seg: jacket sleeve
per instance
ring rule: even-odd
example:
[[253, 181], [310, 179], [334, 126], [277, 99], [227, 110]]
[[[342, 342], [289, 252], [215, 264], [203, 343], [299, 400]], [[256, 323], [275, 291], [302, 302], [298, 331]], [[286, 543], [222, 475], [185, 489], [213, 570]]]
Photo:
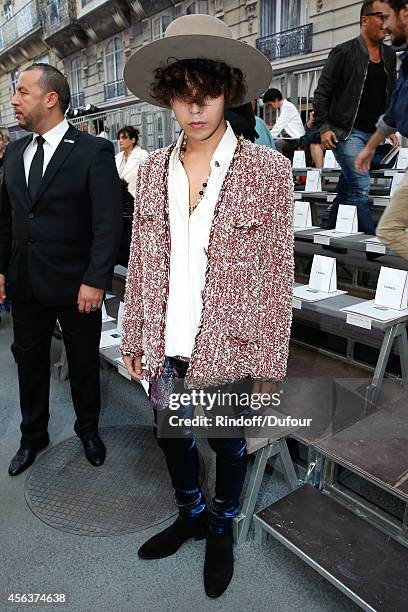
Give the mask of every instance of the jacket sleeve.
[[265, 200], [270, 199], [270, 205], [273, 210], [272, 222], [265, 233], [263, 247], [261, 277], [260, 326], [261, 334], [259, 352], [259, 360], [255, 369], [254, 378], [281, 380], [286, 374], [292, 316], [292, 301], [294, 274], [293, 198], [293, 182], [290, 161], [281, 158], [279, 167], [275, 168], [274, 174], [269, 177], [270, 191], [265, 194]]
[[1, 186], [0, 199], [0, 274], [7, 275], [8, 266], [11, 254], [12, 238], [12, 211], [4, 175], [4, 178]]
[[117, 255], [119, 249], [122, 231], [122, 200], [120, 184], [114, 158], [114, 151], [112, 143], [102, 138], [95, 139], [99, 146], [98, 150], [94, 152], [89, 172], [88, 183], [90, 202], [92, 213], [92, 242], [90, 262], [84, 274], [82, 282], [87, 285], [102, 289], [110, 289], [112, 277]]
[[335, 47], [330, 53], [320, 76], [314, 95], [315, 124], [320, 130], [320, 134], [331, 129], [330, 107], [332, 99], [335, 94], [335, 88], [338, 84], [345, 60], [344, 53], [341, 47]]
[[408, 227], [408, 174], [405, 175], [398, 188], [384, 212], [377, 227], [377, 235], [382, 242], [388, 247], [404, 258], [408, 259], [408, 233], [406, 230]]
[[146, 169], [141, 165], [138, 170], [136, 179], [135, 202], [129, 260], [124, 303], [125, 307], [123, 320], [122, 339], [120, 350], [123, 355], [129, 355], [133, 357], [142, 356], [144, 352], [142, 346], [142, 334], [144, 318], [142, 291], [142, 266], [140, 232], [140, 210], [139, 203], [142, 192], [143, 178]]

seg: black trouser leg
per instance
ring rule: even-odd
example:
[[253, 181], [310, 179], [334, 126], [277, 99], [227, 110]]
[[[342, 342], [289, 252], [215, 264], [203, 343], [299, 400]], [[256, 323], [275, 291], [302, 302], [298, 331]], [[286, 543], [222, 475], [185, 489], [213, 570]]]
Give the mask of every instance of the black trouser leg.
[[22, 419], [21, 428], [22, 435], [21, 444], [26, 448], [40, 446], [48, 440], [47, 428], [49, 417], [50, 356], [50, 349], [52, 334], [56, 320], [55, 309], [43, 306], [33, 298], [25, 302], [14, 301], [12, 309], [14, 334], [14, 340], [12, 351], [17, 361]]
[[77, 419], [74, 426], [76, 434], [83, 440], [91, 438], [98, 430], [98, 425], [101, 403], [100, 399], [99, 360], [99, 348], [102, 320], [101, 310], [88, 314], [81, 314], [78, 310], [77, 304], [70, 306], [57, 308], [58, 319], [60, 323], [66, 349], [72, 398]]

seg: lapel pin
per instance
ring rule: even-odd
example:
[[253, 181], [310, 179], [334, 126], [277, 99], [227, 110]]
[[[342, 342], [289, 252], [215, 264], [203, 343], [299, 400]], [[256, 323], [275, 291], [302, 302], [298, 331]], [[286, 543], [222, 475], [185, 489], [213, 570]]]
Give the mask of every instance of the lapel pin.
[[66, 139], [64, 139], [64, 142], [67, 143], [74, 144], [74, 140]]

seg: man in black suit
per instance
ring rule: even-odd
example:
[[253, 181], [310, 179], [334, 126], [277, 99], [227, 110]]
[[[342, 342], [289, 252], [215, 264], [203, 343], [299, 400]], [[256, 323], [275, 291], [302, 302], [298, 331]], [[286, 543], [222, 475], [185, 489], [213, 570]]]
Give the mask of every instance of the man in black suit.
[[57, 318], [61, 326], [67, 353], [72, 397], [76, 414], [75, 431], [83, 443], [86, 456], [93, 465], [102, 465], [107, 451], [98, 434], [98, 423], [100, 407], [99, 368], [99, 346], [101, 327], [101, 308], [105, 289], [109, 289], [121, 234], [121, 191], [114, 160], [114, 150], [110, 141], [83, 134], [67, 123], [64, 114], [69, 104], [70, 92], [66, 78], [54, 67], [44, 64], [35, 64], [21, 73], [12, 102], [19, 125], [32, 134], [11, 144], [6, 153], [0, 204], [0, 302], [4, 302], [6, 278], [12, 300], [14, 336], [13, 352], [17, 361], [22, 415], [20, 448], [10, 464], [9, 475], [18, 475], [32, 464], [37, 453], [49, 443], [47, 428], [49, 416], [50, 348], [53, 331]]

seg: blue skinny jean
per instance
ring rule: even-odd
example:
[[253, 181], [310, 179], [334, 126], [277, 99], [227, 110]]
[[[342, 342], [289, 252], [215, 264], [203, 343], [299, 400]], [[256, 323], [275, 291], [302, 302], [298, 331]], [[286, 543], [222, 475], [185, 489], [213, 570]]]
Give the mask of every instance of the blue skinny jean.
[[[207, 504], [199, 483], [199, 460], [196, 442], [191, 427], [184, 426], [177, 429], [177, 437], [163, 435], [163, 415], [165, 422], [167, 409], [166, 402], [170, 393], [183, 392], [183, 380], [188, 364], [165, 356], [164, 369], [159, 381], [152, 381], [150, 387], [150, 397], [154, 412], [154, 420], [155, 432], [159, 446], [164, 452], [167, 466], [175, 493], [175, 502], [182, 517], [193, 519], [206, 510]], [[237, 427], [228, 431], [228, 437], [208, 437], [209, 445], [216, 454], [216, 475], [215, 494], [209, 507], [208, 520], [213, 530], [222, 532], [229, 527], [232, 521], [239, 513], [239, 500], [246, 474], [247, 462], [246, 442], [242, 428]], [[249, 378], [220, 388], [230, 393], [250, 392], [252, 383]], [[194, 406], [191, 404], [177, 408], [177, 417], [190, 418], [194, 415]], [[234, 416], [242, 414], [237, 406]], [[213, 386], [205, 391], [215, 390]]]
[[335, 228], [337, 218], [338, 208], [340, 204], [345, 204], [357, 206], [358, 224], [358, 230], [367, 234], [375, 234], [375, 230], [374, 223], [369, 208], [368, 200], [370, 188], [370, 177], [369, 172], [360, 173], [354, 168], [355, 159], [368, 142], [372, 134], [358, 130], [353, 128], [349, 137], [343, 141], [339, 141], [333, 152], [337, 161], [341, 167], [341, 172], [337, 187], [337, 195], [330, 210], [328, 226], [331, 229]]

